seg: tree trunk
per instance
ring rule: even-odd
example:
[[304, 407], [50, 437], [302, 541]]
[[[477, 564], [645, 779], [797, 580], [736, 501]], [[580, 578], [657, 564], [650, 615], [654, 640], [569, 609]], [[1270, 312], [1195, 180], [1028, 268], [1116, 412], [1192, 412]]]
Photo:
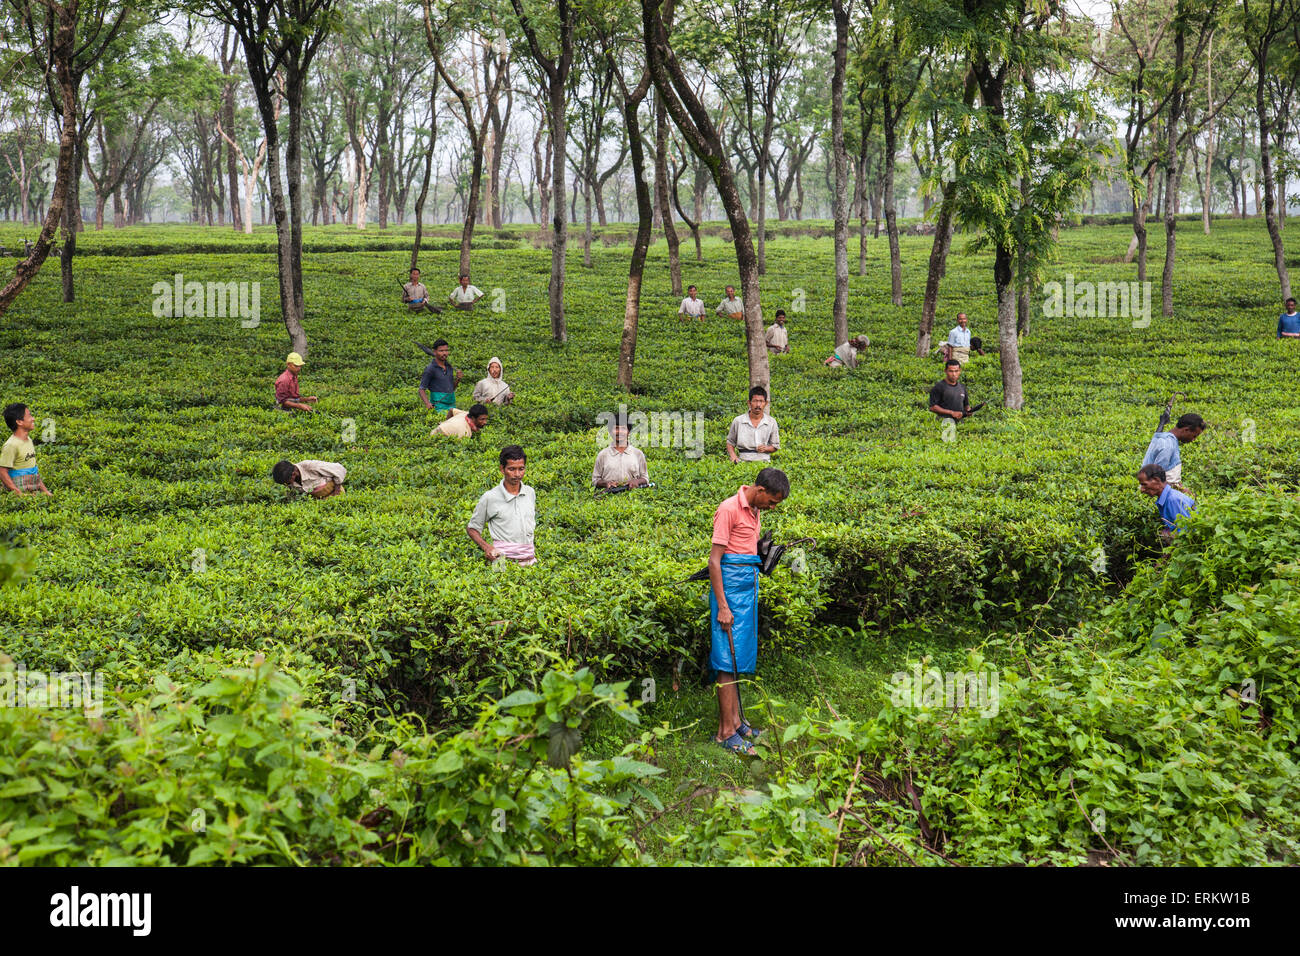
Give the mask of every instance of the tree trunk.
[[1004, 407], [1015, 410], [1023, 408], [1022, 372], [1018, 355], [1016, 299], [1012, 265], [1012, 252], [999, 246], [995, 255], [995, 284], [998, 302], [999, 347]]
[[1278, 276], [1283, 300], [1292, 297], [1292, 292], [1275, 196], [1271, 141], [1270, 119], [1265, 94], [1266, 66], [1268, 49], [1264, 47], [1264, 56], [1259, 63], [1256, 82], [1255, 99], [1260, 148], [1261, 174], [1256, 181], [1256, 199], [1258, 204], [1259, 196], [1258, 179], [1262, 177], [1266, 187], [1263, 191], [1266, 226], [1273, 249], [1275, 268]]
[[896, 306], [902, 306], [901, 262], [895, 194], [896, 142], [896, 116], [893, 98], [890, 68], [881, 69], [881, 102], [885, 140], [884, 173], [883, 195], [887, 234], [889, 244], [892, 303]]
[[[624, 88], [622, 100], [622, 110], [629, 139], [638, 216], [638, 224], [630, 262], [624, 322], [619, 351], [618, 384], [629, 391], [632, 385], [639, 317], [639, 302], [644, 268], [653, 229], [653, 208], [650, 189], [646, 182], [645, 156], [637, 109], [648, 91], [649, 76], [644, 74], [641, 83], [630, 96]], [[611, 68], [618, 69], [616, 64], [611, 63]]]
[[55, 68], [62, 109], [62, 117], [56, 178], [42, 227], [31, 252], [16, 267], [14, 276], [0, 290], [0, 315], [4, 314], [39, 271], [49, 253], [54, 235], [58, 228], [70, 187], [73, 171], [76, 140], [76, 83], [71, 70], [76, 43], [77, 5], [75, 0], [66, 7], [56, 3], [49, 4], [47, 16], [54, 22], [50, 56]]
[[674, 224], [668, 192], [667, 155], [668, 127], [668, 117], [662, 98], [656, 97], [656, 137], [655, 180], [656, 192], [661, 212], [662, 226], [668, 249], [670, 275], [673, 296], [679, 297], [683, 295], [680, 256], [680, 241]]
[[415, 204], [415, 234], [410, 266], [410, 270], [417, 268], [423, 232], [423, 216], [431, 175], [433, 155], [435, 150], [437, 125], [437, 77], [435, 73], [430, 90], [430, 131], [428, 148], [426, 152], [422, 185]]
[[836, 346], [848, 340], [847, 300], [849, 281], [847, 253], [848, 201], [848, 180], [847, 157], [844, 141], [843, 103], [847, 58], [849, 19], [844, 0], [833, 0], [832, 8], [836, 36], [833, 60], [832, 93], [832, 151], [835, 181], [831, 197], [834, 223], [834, 255], [835, 289], [833, 307], [833, 340]]
[[[953, 202], [945, 191], [937, 218], [936, 230], [930, 256], [916, 351], [918, 358], [927, 356], [931, 348], [934, 320], [937, 309], [937, 300], [940, 284], [946, 272], [946, 261], [953, 233]], [[948, 187], [949, 191], [956, 188], [955, 184]]]
[[550, 123], [553, 142], [553, 185], [555, 214], [554, 219], [551, 271], [548, 285], [550, 321], [553, 340], [559, 344], [568, 340], [564, 308], [565, 260], [567, 245], [567, 224], [565, 220], [565, 161], [567, 141], [566, 79], [550, 83], [549, 96]]
[[714, 122], [695, 94], [693, 85], [683, 73], [669, 46], [665, 18], [660, 12], [661, 0], [641, 0], [643, 28], [647, 61], [660, 97], [691, 149], [708, 164], [731, 228], [744, 304], [750, 386], [761, 385], [771, 394], [769, 365], [761, 309], [761, 278], [749, 224], [733, 172]]

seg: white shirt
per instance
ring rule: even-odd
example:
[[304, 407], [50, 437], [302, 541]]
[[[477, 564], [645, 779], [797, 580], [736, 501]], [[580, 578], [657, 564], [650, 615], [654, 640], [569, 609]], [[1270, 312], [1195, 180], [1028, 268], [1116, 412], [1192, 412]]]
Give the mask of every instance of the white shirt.
[[720, 315], [732, 315], [738, 313], [743, 313], [744, 309], [743, 302], [740, 298], [731, 297], [722, 299], [715, 312]]
[[478, 298], [485, 294], [474, 285], [471, 284], [466, 287], [457, 286], [450, 295], [449, 298], [459, 304], [472, 303]]
[[770, 461], [770, 453], [753, 451], [759, 445], [770, 445], [779, 449], [780, 442], [778, 425], [765, 411], [763, 418], [757, 426], [753, 425], [747, 410], [733, 420], [728, 432], [727, 443], [737, 450], [737, 457], [743, 461]]
[[346, 468], [340, 464], [321, 460], [306, 460], [295, 463], [300, 475], [300, 483], [289, 485], [295, 490], [307, 493], [313, 492], [332, 480], [342, 487], [346, 476]]
[[964, 329], [959, 325], [952, 329], [949, 333], [947, 342], [950, 346], [957, 347], [964, 347], [969, 348], [971, 343], [971, 334], [969, 328]]
[[632, 477], [648, 482], [647, 463], [642, 451], [632, 446], [628, 446], [620, 450], [611, 445], [598, 453], [593, 470], [592, 480], [593, 486], [602, 481], [608, 485], [612, 484], [625, 485]]
[[705, 304], [703, 300], [698, 298], [693, 299], [688, 296], [682, 299], [679, 309], [679, 314], [684, 314], [695, 317], [703, 316], [705, 313]]
[[766, 329], [765, 333], [765, 337], [767, 344], [775, 348], [783, 350], [788, 348], [788, 334], [787, 329], [782, 324], [774, 324]]

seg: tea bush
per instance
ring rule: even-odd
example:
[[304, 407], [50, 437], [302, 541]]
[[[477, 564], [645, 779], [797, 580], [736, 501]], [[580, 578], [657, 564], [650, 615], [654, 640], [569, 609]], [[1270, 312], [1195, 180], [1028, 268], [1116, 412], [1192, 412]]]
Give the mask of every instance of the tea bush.
[[[409, 231], [307, 230], [308, 357], [302, 393], [322, 396], [315, 416], [272, 412], [270, 387], [286, 353], [269, 229], [247, 236], [189, 227], [149, 227], [80, 237], [76, 304], [59, 302], [57, 269], [47, 266], [0, 326], [0, 393], [33, 406], [49, 500], [0, 496], [0, 538], [25, 555], [26, 576], [6, 588], [0, 650], [29, 670], [99, 670], [112, 690], [99, 733], [79, 715], [30, 711], [2, 716], [15, 724], [10, 761], [57, 733], [86, 752], [60, 800], [89, 800], [101, 835], [79, 844], [71, 809], [23, 791], [23, 827], [56, 826], [55, 848], [26, 859], [144, 859], [185, 863], [202, 840], [153, 836], [232, 773], [242, 781], [211, 813], [240, 818], [239, 849], [213, 843], [209, 860], [394, 861], [457, 858], [416, 786], [442, 777], [407, 778], [401, 797], [389, 756], [399, 750], [423, 773], [441, 758], [448, 734], [475, 732], [495, 742], [461, 757], [471, 769], [501, 758], [495, 721], [537, 720], [491, 703], [522, 691], [543, 695], [547, 673], [568, 659], [604, 686], [666, 675], [703, 655], [706, 630], [705, 588], [683, 580], [704, 563], [712, 510], [758, 470], [726, 461], [722, 442], [747, 392], [743, 332], [728, 320], [680, 325], [661, 243], [651, 249], [632, 394], [615, 386], [628, 249], [594, 247], [592, 270], [570, 260], [567, 346], [551, 345], [545, 300], [550, 257], [520, 228], [475, 246], [474, 281], [505, 309], [413, 317], [396, 300], [409, 260]], [[773, 407], [793, 496], [763, 521], [781, 539], [816, 538], [803, 575], [784, 569], [764, 582], [765, 655], [799, 655], [837, 635], [868, 650], [899, 634], [940, 655], [1018, 630], [1031, 638], [984, 645], [988, 657], [1058, 667], [1072, 685], [1113, 679], [1080, 644], [1055, 641], [1129, 585], [1089, 639], [1139, 673], [1154, 631], [1160, 653], [1200, 621], [1191, 654], [1207, 654], [1216, 614], [1247, 636], [1246, 611], [1224, 604], [1295, 550], [1291, 531], [1257, 508], [1282, 508], [1263, 488], [1293, 490], [1300, 478], [1289, 386], [1292, 344], [1277, 341], [1267, 239], [1255, 223], [1216, 222], [1214, 236], [1182, 235], [1174, 318], [1135, 328], [1130, 318], [1036, 317], [1021, 347], [1028, 405], [1020, 414], [999, 410], [997, 357], [975, 358], [965, 373], [974, 400], [992, 404], [948, 436], [922, 407], [940, 364], [912, 353], [930, 238], [902, 237], [905, 308], [888, 305], [885, 240], [870, 242], [871, 274], [851, 280], [850, 328], [869, 332], [873, 344], [857, 372], [829, 368], [832, 243], [793, 234], [808, 224], [775, 225], [763, 306], [789, 310], [793, 354], [773, 358]], [[538, 809], [557, 829], [537, 844], [500, 843], [500, 858], [622, 860], [667, 848], [670, 858], [760, 860], [769, 851], [828, 862], [836, 849], [808, 810], [850, 776], [856, 755], [934, 743], [884, 715], [866, 731], [844, 730], [844, 762], [792, 761], [762, 799], [725, 793], [673, 835], [639, 817], [657, 775], [617, 763], [619, 747], [589, 756], [582, 796], [551, 774], [535, 784], [610, 829], [562, 838], [563, 812]], [[1184, 452], [1186, 480], [1219, 527], [1196, 524], [1159, 566], [1156, 518], [1132, 479], [1165, 398], [1177, 389], [1213, 426]], [[538, 567], [489, 572], [463, 532], [477, 496], [499, 480], [496, 452], [520, 442], [538, 498]], [[443, 335], [466, 374], [461, 403], [493, 354], [519, 397], [469, 443], [434, 439], [414, 392], [426, 344]], [[641, 410], [703, 419], [703, 458], [682, 447], [646, 447], [654, 489], [598, 498], [588, 488], [602, 411]], [[188, 281], [261, 282], [261, 321], [245, 328], [238, 317], [154, 317], [152, 286], [179, 273]], [[989, 259], [962, 256], [960, 236], [943, 288], [937, 339], [960, 307], [990, 344], [996, 343]], [[1085, 835], [1055, 802], [1029, 836], [970, 843], [980, 858], [1079, 859]], [[1059, 272], [1094, 281], [1128, 281], [1133, 267], [1110, 262], [1128, 243], [1123, 225], [1065, 230]], [[252, 792], [287, 813], [256, 753], [280, 738], [304, 758], [275, 779], [335, 801], [320, 830], [258, 810]], [[330, 458], [348, 466], [347, 495], [325, 501], [287, 500], [268, 474], [279, 458]], [[142, 780], [164, 780], [174, 758], [208, 768], [210, 788], [167, 797], [126, 845], [117, 821], [136, 822], [151, 792], [121, 787], [117, 764], [141, 765]], [[208, 718], [245, 717], [264, 742], [232, 769], [202, 736]], [[705, 238], [704, 263], [682, 262], [711, 305], [735, 274], [722, 236]], [[455, 284], [455, 229], [429, 234], [420, 264], [435, 297]], [[1044, 690], [1032, 683], [1004, 703], [998, 727], [1043, 719]], [[1239, 598], [1251, 615], [1287, 615], [1278, 583]], [[139, 716], [147, 711], [170, 748], [138, 756]], [[955, 833], [994, 831], [1006, 816], [985, 807], [979, 820], [944, 822]], [[773, 837], [722, 839], [733, 811]], [[1085, 740], [1103, 740], [1101, 705], [1077, 719]], [[1107, 814], [1149, 828], [1152, 820], [1125, 803]], [[10, 764], [0, 788], [28, 778], [35, 764]], [[1064, 764], [1047, 744], [1035, 780]], [[1144, 690], [1174, 709], [1174, 682]], [[1270, 536], [1276, 543], [1243, 557], [1231, 549]], [[1144, 859], [1170, 859], [1164, 843], [1148, 838]], [[195, 696], [212, 682], [236, 696]], [[1221, 663], [1250, 643], [1235, 636]], [[1286, 669], [1269, 658], [1268, 685]]]

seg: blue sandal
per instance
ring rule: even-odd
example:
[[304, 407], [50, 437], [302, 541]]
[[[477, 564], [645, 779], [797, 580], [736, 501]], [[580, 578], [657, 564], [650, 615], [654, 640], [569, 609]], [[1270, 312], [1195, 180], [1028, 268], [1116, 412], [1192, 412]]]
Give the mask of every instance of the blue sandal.
[[735, 733], [724, 741], [715, 741], [725, 749], [743, 756], [755, 756], [756, 752], [751, 744], [739, 733]]
[[754, 728], [742, 719], [738, 730], [738, 734], [743, 737], [750, 740], [755, 739], [760, 736], [764, 731]]

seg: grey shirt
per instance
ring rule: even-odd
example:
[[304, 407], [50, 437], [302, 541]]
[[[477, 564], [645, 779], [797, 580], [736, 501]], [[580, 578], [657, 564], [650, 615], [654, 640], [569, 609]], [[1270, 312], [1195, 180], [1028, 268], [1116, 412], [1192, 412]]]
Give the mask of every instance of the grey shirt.
[[346, 476], [346, 469], [342, 464], [320, 460], [306, 460], [295, 463], [300, 475], [300, 481], [289, 485], [293, 490], [305, 493], [311, 493], [332, 480], [342, 487]]
[[592, 477], [593, 486], [603, 481], [607, 484], [626, 484], [630, 479], [635, 478], [648, 482], [647, 463], [642, 451], [632, 446], [628, 446], [621, 451], [611, 445], [599, 452], [595, 462]]
[[469, 526], [485, 536], [489, 541], [531, 545], [534, 541], [535, 519], [535, 491], [529, 486], [522, 483], [518, 493], [513, 495], [506, 491], [503, 479], [498, 485], [483, 494], [478, 501]]
[[771, 461], [770, 453], [760, 453], [753, 450], [759, 445], [771, 445], [779, 449], [780, 442], [778, 424], [765, 412], [762, 421], [756, 426], [752, 425], [748, 411], [734, 418], [730, 426], [726, 442], [737, 450], [737, 457], [743, 461]]

